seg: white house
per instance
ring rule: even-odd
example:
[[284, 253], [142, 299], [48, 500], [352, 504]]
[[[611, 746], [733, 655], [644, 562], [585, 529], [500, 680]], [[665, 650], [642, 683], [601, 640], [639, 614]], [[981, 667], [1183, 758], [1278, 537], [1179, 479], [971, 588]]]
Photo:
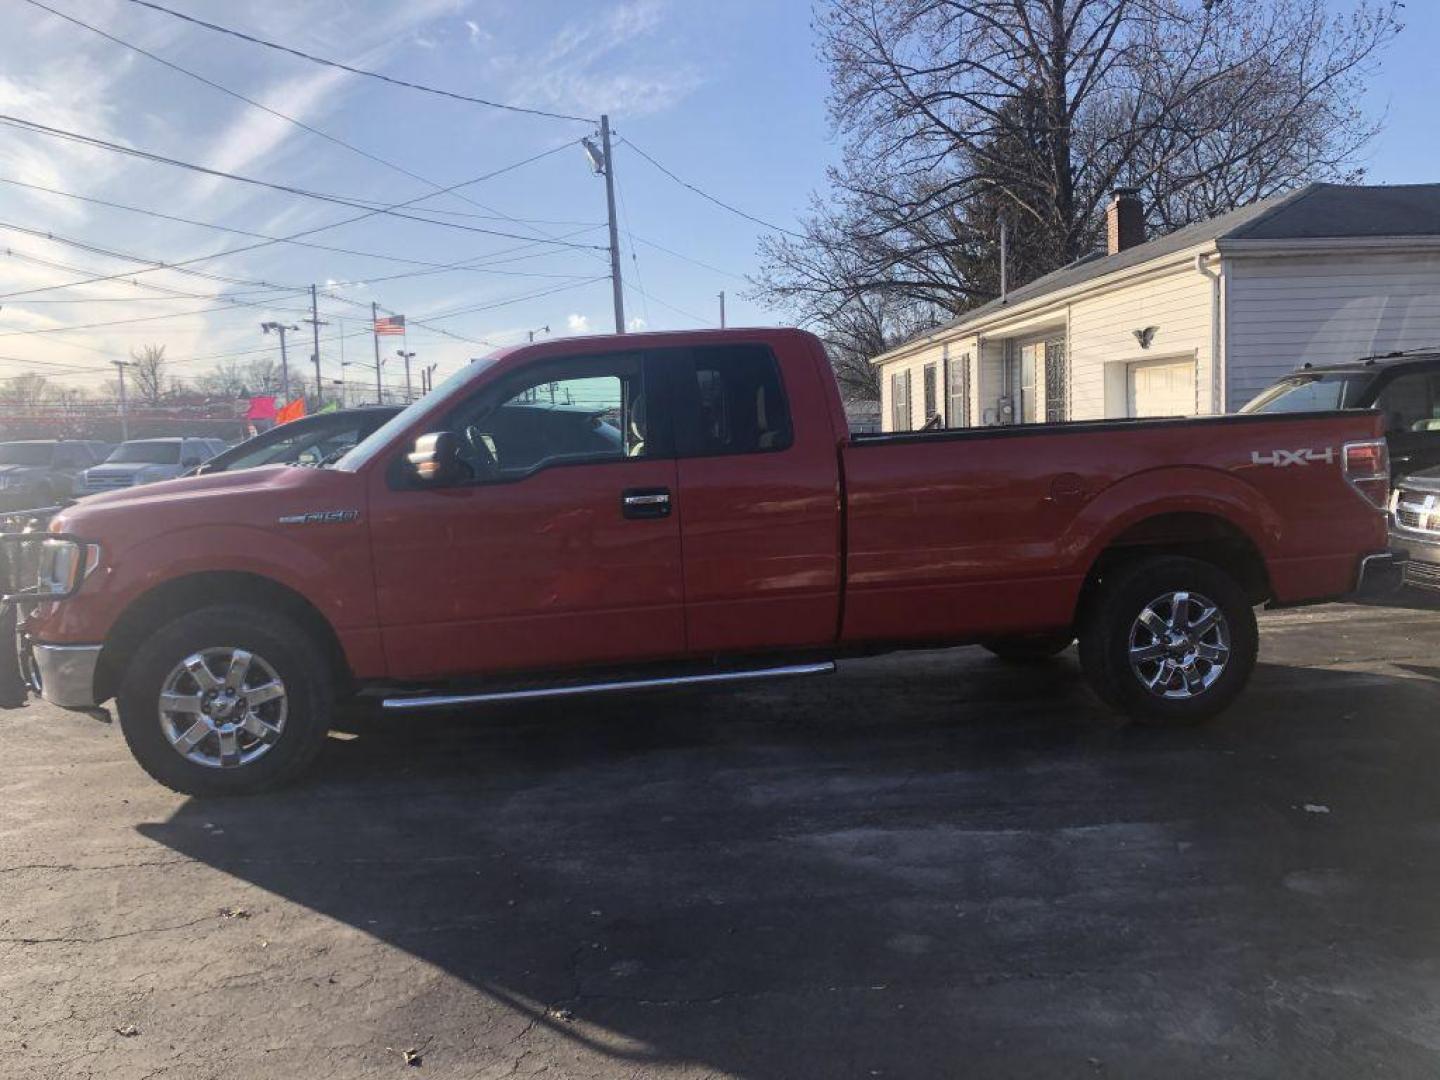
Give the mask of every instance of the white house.
[[1079, 260], [871, 360], [881, 368], [883, 430], [914, 430], [929, 422], [949, 427], [1221, 412], [1236, 409], [1260, 390], [1301, 363], [1339, 362], [1388, 351], [1440, 345], [1440, 184], [1384, 187], [1313, 184], [1144, 243], [1142, 207], [1133, 191], [1117, 191], [1108, 211], [1108, 251]]

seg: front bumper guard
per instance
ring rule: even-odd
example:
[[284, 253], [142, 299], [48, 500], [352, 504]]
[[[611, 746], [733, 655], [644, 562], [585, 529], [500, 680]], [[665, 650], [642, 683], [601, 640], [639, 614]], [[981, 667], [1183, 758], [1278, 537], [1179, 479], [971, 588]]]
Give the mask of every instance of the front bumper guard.
[[23, 706], [32, 692], [60, 707], [75, 709], [94, 708], [95, 673], [101, 649], [99, 645], [60, 645], [32, 642], [20, 627], [22, 610], [28, 605], [60, 602], [74, 594], [41, 590], [35, 582], [39, 545], [48, 540], [61, 539], [84, 543], [76, 537], [46, 531], [45, 525], [58, 508], [0, 515], [0, 599], [0, 709]]

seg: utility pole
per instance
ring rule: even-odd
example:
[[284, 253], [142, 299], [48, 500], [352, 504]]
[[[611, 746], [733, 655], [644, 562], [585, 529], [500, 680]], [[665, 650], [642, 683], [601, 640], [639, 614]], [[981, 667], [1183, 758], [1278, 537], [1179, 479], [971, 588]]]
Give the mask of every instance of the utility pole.
[[424, 368], [422, 373], [423, 377], [423, 393], [429, 393], [433, 388], [433, 374], [438, 364], [432, 363]]
[[378, 303], [372, 300], [372, 333], [374, 345], [377, 399], [377, 404], [384, 404], [383, 396], [382, 367], [378, 329]]
[[719, 325], [723, 330], [726, 326], [725, 293], [723, 290], [718, 293], [719, 303], [719, 314], [720, 318]]
[[129, 361], [114, 360], [110, 362], [115, 365], [117, 369], [119, 382], [119, 408], [122, 442], [128, 441], [128, 429], [126, 395], [124, 368], [129, 365]]
[[536, 333], [543, 333], [548, 334], [551, 332], [548, 324], [542, 327], [528, 330], [528, 339], [529, 343], [534, 343]]
[[288, 357], [286, 339], [287, 331], [298, 331], [298, 325], [287, 325], [273, 321], [261, 323], [261, 328], [263, 333], [275, 332], [279, 335], [282, 364], [282, 396], [287, 404], [290, 398], [290, 392], [288, 374]]
[[316, 405], [317, 411], [323, 403], [319, 333], [320, 326], [329, 324], [318, 320], [317, 286], [312, 284], [310, 288], [312, 307], [312, 313], [310, 318], [302, 321], [312, 324], [313, 348], [312, 358], [314, 362], [316, 394]]
[[408, 351], [403, 348], [396, 351], [397, 355], [404, 361], [406, 395], [407, 403], [414, 400], [413, 390], [411, 380], [411, 360], [417, 355], [412, 351]]
[[621, 266], [615, 200], [613, 159], [610, 129], [608, 115], [603, 114], [600, 118], [600, 132], [601, 146], [597, 148], [589, 138], [582, 139], [582, 143], [593, 170], [605, 177], [607, 204], [610, 262], [616, 334], [624, 334], [625, 328]]

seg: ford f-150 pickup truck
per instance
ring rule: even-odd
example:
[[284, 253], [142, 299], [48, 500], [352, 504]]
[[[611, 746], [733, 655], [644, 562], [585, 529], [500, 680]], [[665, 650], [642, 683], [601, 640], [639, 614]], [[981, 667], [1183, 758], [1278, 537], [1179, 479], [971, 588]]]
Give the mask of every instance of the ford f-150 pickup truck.
[[1192, 721], [1218, 713], [1241, 691], [1257, 658], [1256, 604], [1290, 605], [1348, 594], [1385, 559], [1388, 467], [1380, 417], [1368, 411], [1100, 422], [852, 437], [821, 343], [802, 331], [768, 329], [567, 339], [517, 348], [468, 365], [326, 468], [278, 466], [170, 481], [85, 499], [50, 520], [44, 541], [11, 536], [34, 573], [11, 589], [23, 605], [22, 654], [33, 686], [51, 703], [83, 710], [115, 697], [123, 734], [142, 766], [163, 785], [195, 794], [255, 792], [295, 776], [321, 749], [336, 696], [369, 692], [393, 712], [468, 703], [824, 672], [839, 658], [902, 647], [979, 643], [1012, 660], [1057, 653], [1079, 636], [1079, 662], [1102, 700], [1144, 721]]

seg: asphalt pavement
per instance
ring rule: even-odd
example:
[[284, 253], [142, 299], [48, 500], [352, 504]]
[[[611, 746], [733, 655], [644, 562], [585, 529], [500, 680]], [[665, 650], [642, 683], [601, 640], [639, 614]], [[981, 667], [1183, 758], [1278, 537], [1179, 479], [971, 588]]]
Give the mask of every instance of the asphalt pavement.
[[1032, 669], [1007, 666], [974, 649], [913, 653], [843, 665], [839, 676], [741, 689], [509, 706], [386, 722], [353, 712], [306, 783], [261, 799], [202, 801], [169, 794], [139, 772], [114, 727], [41, 705], [0, 713], [0, 1076], [32, 1078], [711, 1077], [1433, 1077], [1440, 1073], [1440, 684], [1440, 609], [1416, 604], [1317, 607], [1263, 616], [1262, 665], [1242, 702], [1209, 727], [1160, 731], [1121, 724], [1084, 690], [1073, 653]]

